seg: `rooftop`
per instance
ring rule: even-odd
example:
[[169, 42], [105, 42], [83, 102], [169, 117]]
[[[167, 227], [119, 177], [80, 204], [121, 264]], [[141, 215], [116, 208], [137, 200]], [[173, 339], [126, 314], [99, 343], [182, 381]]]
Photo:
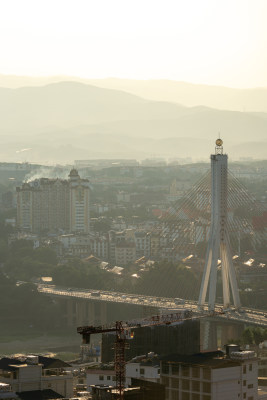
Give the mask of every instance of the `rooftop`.
[[[5, 357], [1, 359], [0, 360], [0, 369], [6, 371], [14, 371], [19, 367], [30, 365], [34, 364], [28, 360], [27, 362], [27, 356], [24, 357], [10, 358]], [[38, 364], [42, 364], [42, 368], [44, 369], [48, 369], [63, 368], [70, 367], [70, 365], [59, 359], [55, 358], [40, 356], [38, 356]]]
[[160, 357], [161, 361], [187, 364], [201, 366], [205, 366], [213, 368], [223, 368], [232, 367], [240, 365], [240, 361], [230, 359], [225, 357], [224, 353], [221, 351], [215, 351], [211, 352], [208, 352], [189, 355], [173, 354]]
[[25, 400], [44, 400], [59, 399], [64, 398], [63, 396], [50, 389], [47, 389], [43, 390], [38, 390], [28, 391], [17, 393], [18, 394], [20, 399]]

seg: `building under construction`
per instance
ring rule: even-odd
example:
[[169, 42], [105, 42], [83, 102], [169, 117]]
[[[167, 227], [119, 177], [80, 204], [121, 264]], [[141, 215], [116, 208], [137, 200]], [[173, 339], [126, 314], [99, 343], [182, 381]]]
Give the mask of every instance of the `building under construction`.
[[[185, 320], [169, 326], [168, 325], [154, 326], [144, 326], [141, 328], [131, 328], [133, 338], [127, 340], [129, 344], [125, 350], [125, 360], [127, 361], [138, 355], [146, 354], [150, 352], [153, 352], [160, 355], [166, 355], [172, 353], [187, 354], [200, 353], [200, 320], [193, 319], [195, 320]], [[102, 362], [106, 363], [114, 360], [114, 333], [106, 333], [102, 335]]]

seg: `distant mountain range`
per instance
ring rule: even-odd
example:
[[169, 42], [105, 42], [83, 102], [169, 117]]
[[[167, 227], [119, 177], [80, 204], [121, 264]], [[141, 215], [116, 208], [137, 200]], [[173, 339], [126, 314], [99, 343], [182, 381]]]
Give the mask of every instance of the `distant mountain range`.
[[267, 112], [267, 88], [257, 88], [241, 89], [218, 86], [191, 83], [168, 80], [134, 80], [113, 78], [101, 79], [89, 79], [65, 76], [35, 77], [4, 75], [0, 75], [0, 87], [11, 88], [15, 88], [29, 86], [40, 86], [65, 81], [71, 81], [83, 83], [114, 90], [121, 90], [150, 100], [172, 102], [184, 105], [190, 107], [199, 106], [203, 106], [220, 109], [244, 112]]
[[[163, 101], [168, 94], [167, 85], [188, 85], [177, 82], [164, 81], [147, 81], [146, 88], [142, 88], [141, 81], [111, 80], [93, 81], [95, 85], [72, 81], [52, 83], [42, 86], [35, 86], [36, 80], [29, 78], [29, 86], [17, 88], [0, 87], [0, 128], [1, 140], [0, 161], [67, 162], [72, 163], [74, 159], [111, 157], [130, 158], [144, 158], [153, 156], [207, 158], [213, 150], [214, 143], [219, 131], [225, 141], [225, 149], [234, 158], [250, 156], [258, 158], [266, 158], [267, 130], [267, 114], [260, 107], [251, 112], [243, 112], [211, 108], [204, 104], [208, 97], [203, 96], [201, 106], [188, 107], [174, 102], [173, 96], [183, 97], [179, 90], [169, 92], [169, 101]], [[164, 86], [161, 93], [154, 90], [154, 101], [140, 96], [142, 90], [148, 92], [154, 82], [154, 88]], [[209, 89], [241, 92], [235, 89], [219, 88], [203, 86], [203, 92]], [[94, 86], [107, 84], [111, 86], [117, 82], [120, 90]], [[262, 91], [262, 97], [257, 96], [258, 105], [267, 92], [265, 89], [255, 90], [254, 94]], [[131, 89], [132, 93], [126, 92], [126, 86], [133, 86], [136, 81], [135, 89]], [[200, 85], [191, 85], [196, 94]], [[197, 96], [192, 95], [191, 102], [197, 102]], [[17, 86], [21, 82], [23, 78], [17, 78]], [[4, 79], [0, 75], [0, 86]], [[214, 93], [214, 102], [218, 101]], [[188, 102], [190, 97], [188, 92]], [[267, 101], [265, 105], [267, 111]]]

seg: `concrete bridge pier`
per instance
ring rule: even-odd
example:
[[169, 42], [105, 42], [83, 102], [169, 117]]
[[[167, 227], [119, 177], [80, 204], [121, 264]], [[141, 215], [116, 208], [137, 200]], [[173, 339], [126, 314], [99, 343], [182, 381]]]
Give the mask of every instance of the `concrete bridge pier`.
[[75, 317], [76, 307], [74, 310], [75, 302], [72, 300], [74, 299], [69, 299], [68, 298], [66, 307], [67, 321], [67, 326], [71, 327], [73, 326], [75, 321], [74, 322]]
[[242, 333], [245, 327], [246, 326], [242, 323], [234, 321], [223, 320], [207, 318], [201, 321], [201, 350], [205, 351], [210, 350], [215, 350], [218, 348], [223, 348], [225, 344], [229, 343], [232, 340], [236, 340], [240, 339]]
[[100, 307], [100, 318], [101, 324], [106, 324], [107, 322], [107, 303], [105, 302], [101, 302]]
[[95, 322], [95, 307], [93, 302], [92, 301], [88, 301], [87, 304], [87, 320], [86, 324], [91, 325], [93, 325]]
[[77, 326], [90, 325], [105, 324], [107, 323], [108, 315], [108, 306], [106, 302], [94, 301], [91, 300], [77, 299], [72, 298], [67, 300], [66, 314], [67, 316], [67, 326]]
[[217, 340], [217, 326], [212, 321], [208, 320], [204, 320], [202, 330], [203, 334], [202, 345], [202, 351], [212, 350], [216, 350], [218, 345]]
[[86, 325], [87, 323], [87, 305], [85, 301], [79, 301], [79, 300], [75, 302], [76, 314], [76, 325], [79, 326]]

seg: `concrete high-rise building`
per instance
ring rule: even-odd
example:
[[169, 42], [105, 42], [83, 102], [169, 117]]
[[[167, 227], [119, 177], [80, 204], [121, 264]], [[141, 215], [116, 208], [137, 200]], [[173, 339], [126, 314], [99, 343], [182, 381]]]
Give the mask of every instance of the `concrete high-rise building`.
[[88, 233], [90, 226], [90, 217], [89, 208], [90, 194], [89, 181], [86, 179], [81, 179], [76, 169], [71, 169], [69, 176], [70, 204], [70, 232], [83, 232]]
[[[125, 354], [125, 358], [127, 361], [132, 359], [137, 355], [147, 354], [149, 352], [153, 352], [162, 356], [169, 354], [187, 354], [198, 353], [200, 350], [200, 320], [186, 320], [181, 323], [174, 325], [133, 328], [132, 331], [134, 335], [132, 339], [129, 340], [129, 348], [126, 349]], [[102, 362], [112, 362], [114, 359], [114, 334], [102, 334]], [[186, 310], [180, 312], [185, 313], [183, 317], [187, 317], [187, 310]]]
[[81, 179], [76, 169], [72, 169], [69, 175], [69, 180], [41, 178], [28, 182], [17, 188], [17, 225], [20, 229], [36, 233], [55, 232], [59, 231], [68, 232], [81, 232], [88, 233], [90, 226], [89, 204], [90, 198], [89, 180], [85, 179]]

